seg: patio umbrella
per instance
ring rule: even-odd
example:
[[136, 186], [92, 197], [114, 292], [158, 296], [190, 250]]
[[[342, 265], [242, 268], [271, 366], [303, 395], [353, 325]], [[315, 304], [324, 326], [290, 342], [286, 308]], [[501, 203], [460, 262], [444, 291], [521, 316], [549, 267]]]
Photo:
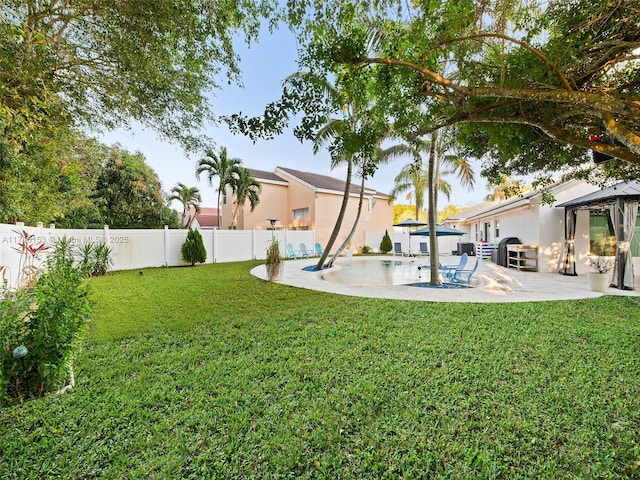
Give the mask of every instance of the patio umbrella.
[[395, 227], [418, 227], [427, 225], [427, 223], [414, 220], [410, 218], [392, 225]]
[[[445, 236], [453, 236], [457, 235], [460, 236], [465, 234], [465, 232], [443, 225], [437, 223], [436, 228], [436, 237]], [[429, 226], [421, 229], [412, 231], [409, 233], [412, 235], [430, 236]]]
[[[427, 225], [427, 223], [423, 222], [417, 221], [411, 218], [410, 218], [392, 225], [395, 227], [407, 227], [408, 229], [412, 227], [418, 227]], [[411, 242], [409, 242], [409, 255], [411, 255], [412, 254], [411, 249]]]

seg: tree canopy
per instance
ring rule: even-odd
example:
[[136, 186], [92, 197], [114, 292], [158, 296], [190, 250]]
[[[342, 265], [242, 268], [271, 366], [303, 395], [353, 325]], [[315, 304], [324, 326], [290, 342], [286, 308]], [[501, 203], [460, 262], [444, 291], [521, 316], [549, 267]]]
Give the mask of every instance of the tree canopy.
[[[640, 3], [620, 0], [573, 0], [555, 3], [536, 0], [383, 0], [374, 2], [355, 0], [350, 2], [328, 1], [303, 11], [304, 15], [294, 17], [304, 41], [299, 64], [318, 77], [332, 76], [338, 88], [352, 96], [375, 94], [377, 107], [407, 136], [420, 137], [442, 127], [455, 125], [457, 141], [467, 149], [460, 152], [464, 157], [484, 158], [484, 173], [497, 177], [500, 173], [525, 174], [575, 168], [590, 160], [592, 150], [618, 159], [602, 168], [619, 175], [640, 172], [640, 23]], [[256, 132], [278, 131], [288, 119], [287, 108], [302, 108], [306, 113], [299, 127], [306, 128], [325, 113], [311, 99], [317, 93], [306, 93], [293, 82], [286, 83], [282, 100], [269, 105], [261, 119], [232, 118], [234, 125]], [[303, 0], [289, 4], [307, 5]]]
[[3, 82], [0, 92], [0, 103], [4, 109], [19, 112], [32, 109], [54, 97], [75, 122], [108, 127], [129, 123], [133, 119], [155, 129], [167, 138], [184, 140], [210, 116], [211, 110], [207, 94], [218, 87], [221, 81], [239, 82], [238, 57], [233, 48], [233, 42], [243, 31], [248, 42], [256, 37], [263, 17], [274, 12], [277, 2], [270, 0], [239, 2], [167, 0], [124, 2], [117, 0], [46, 1], [12, 0], [0, 5], [0, 72]]

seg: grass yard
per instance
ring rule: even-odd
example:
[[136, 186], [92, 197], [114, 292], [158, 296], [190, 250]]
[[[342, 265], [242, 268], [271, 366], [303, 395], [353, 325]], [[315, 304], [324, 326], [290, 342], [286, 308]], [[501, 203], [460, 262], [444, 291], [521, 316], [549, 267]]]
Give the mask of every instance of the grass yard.
[[76, 366], [76, 388], [70, 392], [0, 409], [0, 478], [198, 478], [346, 478], [515, 479], [640, 478], [640, 301], [632, 297], [605, 297], [593, 300], [515, 304], [448, 304], [344, 297], [262, 282], [247, 273], [257, 261], [182, 268], [122, 272], [90, 280], [96, 313]]

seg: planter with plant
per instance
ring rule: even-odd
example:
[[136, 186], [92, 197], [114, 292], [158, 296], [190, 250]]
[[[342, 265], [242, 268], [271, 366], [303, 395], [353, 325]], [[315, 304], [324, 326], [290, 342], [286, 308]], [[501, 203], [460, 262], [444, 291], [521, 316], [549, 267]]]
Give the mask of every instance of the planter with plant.
[[270, 281], [276, 281], [281, 279], [284, 267], [283, 263], [283, 259], [280, 252], [280, 248], [278, 240], [274, 239], [268, 244], [265, 263], [267, 274], [267, 279]]
[[613, 268], [613, 264], [609, 258], [602, 256], [590, 256], [588, 263], [593, 270], [594, 271], [588, 272], [588, 276], [590, 288], [594, 291], [601, 292], [605, 292], [609, 286], [610, 280], [609, 272]]

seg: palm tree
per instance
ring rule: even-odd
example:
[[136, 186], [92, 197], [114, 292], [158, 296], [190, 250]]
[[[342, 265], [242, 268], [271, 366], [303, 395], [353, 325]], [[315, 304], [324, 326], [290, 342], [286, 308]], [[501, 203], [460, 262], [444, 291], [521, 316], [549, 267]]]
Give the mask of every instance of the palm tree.
[[199, 179], [201, 173], [206, 172], [209, 185], [213, 187], [212, 179], [216, 176], [219, 180], [217, 191], [218, 228], [222, 227], [221, 221], [220, 202], [220, 198], [223, 191], [229, 186], [233, 188], [234, 177], [238, 176], [242, 160], [238, 158], [228, 158], [226, 147], [222, 147], [220, 153], [216, 154], [213, 150], [206, 151], [206, 157], [198, 161], [196, 171], [196, 178]]
[[[451, 184], [441, 178], [441, 166], [445, 166], [449, 169], [442, 174], [456, 174], [463, 185], [472, 188], [475, 182], [473, 169], [468, 161], [453, 155], [445, 155], [451, 144], [449, 132], [441, 136], [437, 131], [432, 133], [430, 141], [420, 140], [415, 145], [406, 147], [413, 149], [414, 161], [403, 168], [394, 180], [394, 186], [390, 195], [390, 202], [400, 193], [409, 190], [413, 190], [412, 194], [415, 198], [416, 208], [416, 219], [420, 218], [418, 213], [424, 208], [425, 192], [428, 193], [428, 223], [430, 231], [435, 231], [437, 218], [437, 192], [439, 191], [445, 194], [450, 201]], [[434, 234], [430, 237], [431, 265], [431, 284], [439, 284], [437, 239]], [[423, 152], [428, 152], [428, 159], [426, 167], [423, 163], [422, 156]]]
[[489, 189], [493, 188], [493, 192], [489, 194], [485, 197], [485, 201], [495, 202], [496, 201], [502, 201], [506, 199], [523, 193], [526, 189], [520, 180], [516, 180], [509, 176], [502, 174], [498, 181], [490, 181], [487, 186]]
[[198, 188], [194, 187], [189, 187], [179, 182], [171, 190], [171, 194], [168, 198], [169, 201], [177, 200], [181, 202], [183, 207], [183, 211], [180, 224], [186, 228], [189, 228], [195, 216], [192, 218], [190, 211], [192, 206], [196, 214], [200, 212], [200, 204], [202, 200]]
[[[410, 196], [415, 199], [415, 219], [419, 220], [420, 212], [424, 210], [425, 194], [429, 188], [428, 165], [424, 165], [421, 155], [422, 151], [428, 151], [431, 142], [420, 141], [416, 146], [402, 145], [406, 153], [412, 153], [414, 160], [413, 162], [404, 166], [394, 179], [394, 185], [390, 194], [389, 202], [393, 201], [399, 194], [410, 190]], [[449, 201], [452, 190], [451, 184], [444, 179], [438, 178], [438, 190], [447, 196]], [[473, 171], [468, 167], [468, 163], [459, 167], [455, 167], [456, 172], [461, 167], [465, 172], [469, 172], [473, 180]], [[450, 157], [446, 157], [446, 162], [453, 161]], [[452, 170], [445, 173], [454, 173]]]
[[246, 200], [249, 200], [250, 206], [250, 210], [253, 212], [259, 202], [259, 195], [261, 191], [261, 184], [256, 179], [251, 176], [250, 172], [247, 168], [241, 167], [237, 176], [234, 176], [233, 185], [232, 187], [236, 195], [236, 204], [231, 225], [232, 229], [236, 224], [238, 213], [240, 206], [244, 207]]

